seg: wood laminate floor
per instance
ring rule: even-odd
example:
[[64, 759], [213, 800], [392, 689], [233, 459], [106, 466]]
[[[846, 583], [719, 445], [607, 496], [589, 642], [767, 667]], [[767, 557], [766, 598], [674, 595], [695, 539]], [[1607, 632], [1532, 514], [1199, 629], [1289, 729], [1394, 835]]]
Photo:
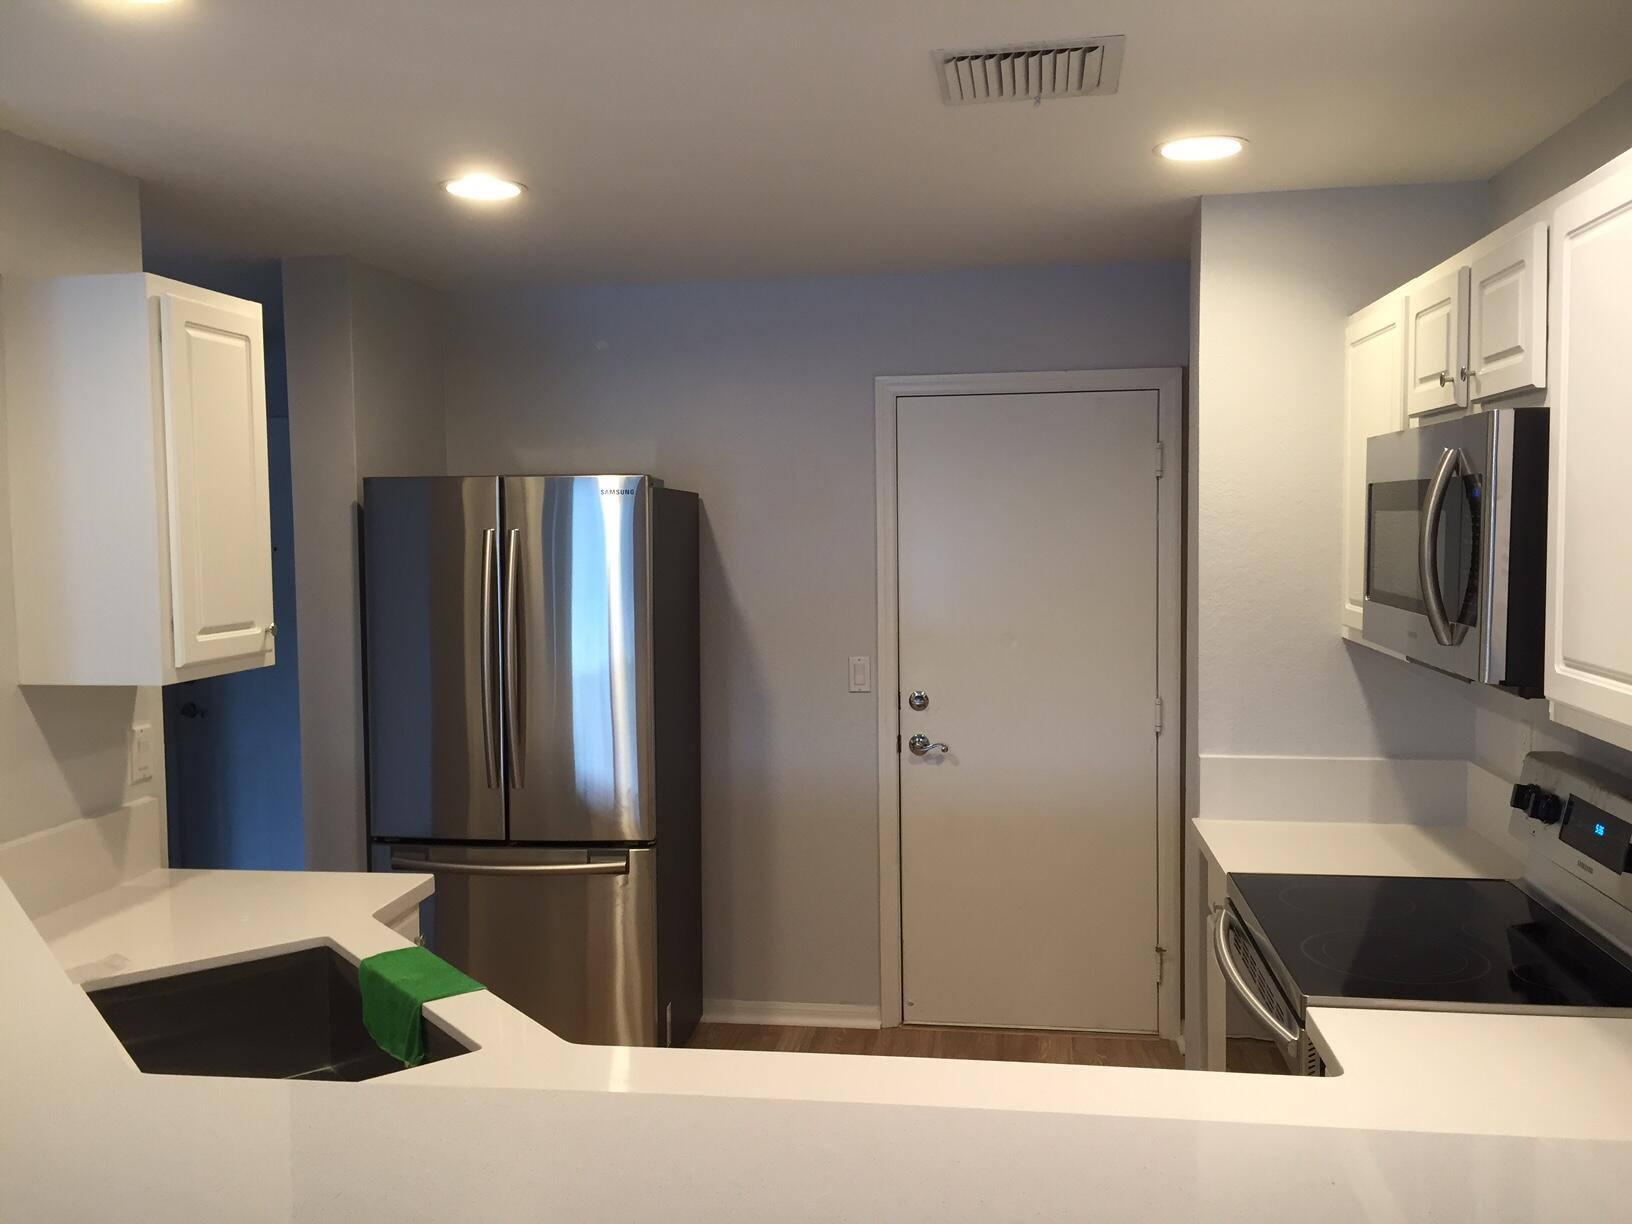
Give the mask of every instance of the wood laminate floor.
[[[873, 1029], [731, 1024], [701, 1022], [689, 1044], [694, 1048], [947, 1058], [1181, 1069], [1184, 1063], [1175, 1043], [1161, 1039], [1065, 1032], [916, 1026]], [[1248, 1073], [1287, 1074], [1285, 1064], [1270, 1042], [1232, 1039], [1228, 1044], [1228, 1070]]]

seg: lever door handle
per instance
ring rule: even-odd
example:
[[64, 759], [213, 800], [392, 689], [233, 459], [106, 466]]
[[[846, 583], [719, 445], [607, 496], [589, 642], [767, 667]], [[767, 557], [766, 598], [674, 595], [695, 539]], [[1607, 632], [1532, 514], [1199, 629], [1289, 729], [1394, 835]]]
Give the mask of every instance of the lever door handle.
[[932, 751], [943, 753], [949, 751], [949, 746], [942, 742], [932, 742], [926, 735], [919, 733], [910, 737], [907, 745], [909, 750], [913, 755], [922, 756]]

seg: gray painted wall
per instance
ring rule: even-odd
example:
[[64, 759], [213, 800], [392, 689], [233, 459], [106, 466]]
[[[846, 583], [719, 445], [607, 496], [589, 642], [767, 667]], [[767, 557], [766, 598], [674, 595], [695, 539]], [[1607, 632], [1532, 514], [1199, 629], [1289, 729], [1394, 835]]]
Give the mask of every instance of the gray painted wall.
[[358, 871], [365, 867], [364, 761], [356, 513], [364, 476], [438, 474], [445, 472], [442, 360], [445, 344], [440, 295], [419, 285], [340, 256], [287, 260], [283, 267], [295, 532], [296, 596], [301, 632], [299, 670], [302, 778], [308, 868]]
[[847, 692], [847, 656], [875, 654], [874, 380], [875, 375], [1184, 364], [1187, 356], [1186, 266], [1178, 263], [1016, 269], [935, 275], [510, 292], [461, 298], [454, 305], [454, 353], [448, 377], [448, 452], [451, 471], [648, 471], [701, 494], [704, 509], [702, 587], [706, 995], [719, 999], [876, 1005], [878, 949], [876, 697]]
[[[0, 842], [109, 810], [143, 794], [164, 797], [162, 717], [158, 689], [112, 688], [18, 688], [9, 517], [4, 464], [0, 462]], [[139, 271], [142, 265], [138, 186], [134, 179], [0, 130], [0, 275], [60, 275]], [[127, 738], [132, 721], [149, 722], [154, 728], [155, 781], [127, 787]], [[3, 448], [4, 394], [0, 391], [0, 444]], [[3, 355], [4, 319], [0, 317], [0, 359]]]
[[1491, 228], [1497, 228], [1632, 147], [1632, 80], [1628, 82], [1509, 165], [1491, 179]]
[[1192, 401], [1197, 498], [1196, 739], [1199, 754], [1464, 758], [1472, 748], [1472, 717], [1463, 685], [1343, 642], [1337, 632], [1341, 577], [1341, 477], [1343, 457], [1343, 329], [1348, 315], [1488, 231], [1484, 183], [1206, 197], [1200, 205], [1196, 334], [1198, 376]]

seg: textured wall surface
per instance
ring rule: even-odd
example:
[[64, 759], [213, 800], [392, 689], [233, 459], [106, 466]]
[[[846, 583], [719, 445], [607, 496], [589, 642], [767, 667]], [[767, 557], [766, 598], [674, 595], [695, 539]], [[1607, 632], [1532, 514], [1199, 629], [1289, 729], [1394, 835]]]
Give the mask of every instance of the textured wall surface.
[[1340, 641], [1338, 634], [1341, 564], [1340, 482], [1343, 452], [1343, 328], [1348, 315], [1486, 232], [1483, 183], [1208, 197], [1200, 205], [1198, 245], [1196, 424], [1196, 738], [1200, 754], [1310, 756], [1467, 757], [1472, 745], [1472, 715], [1463, 685]]

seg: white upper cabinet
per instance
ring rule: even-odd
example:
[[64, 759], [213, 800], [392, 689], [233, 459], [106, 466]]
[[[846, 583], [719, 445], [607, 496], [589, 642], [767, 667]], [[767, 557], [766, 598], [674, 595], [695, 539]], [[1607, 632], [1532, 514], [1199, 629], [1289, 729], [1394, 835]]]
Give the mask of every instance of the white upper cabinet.
[[1363, 627], [1365, 578], [1366, 484], [1366, 442], [1370, 437], [1406, 428], [1404, 364], [1405, 356], [1406, 297], [1402, 292], [1375, 304], [1350, 318], [1345, 335], [1345, 445], [1343, 534], [1343, 626], [1359, 632]]
[[7, 347], [8, 455], [21, 684], [162, 685], [275, 662], [261, 306], [142, 273], [40, 280], [6, 279], [0, 297]]
[[1625, 743], [1632, 727], [1632, 539], [1624, 520], [1627, 459], [1632, 453], [1632, 397], [1628, 390], [1628, 350], [1632, 337], [1632, 168], [1624, 168], [1559, 204], [1552, 218], [1552, 324], [1549, 558], [1546, 696], [1622, 730], [1611, 737]]
[[1472, 263], [1469, 315], [1470, 397], [1475, 402], [1518, 391], [1546, 387], [1548, 225], [1538, 222], [1495, 247]]
[[264, 653], [272, 617], [263, 357], [260, 311], [253, 314], [168, 291], [160, 297], [173, 625], [175, 667]]
[[1413, 287], [1408, 296], [1407, 345], [1407, 408], [1411, 416], [1468, 405], [1468, 361], [1467, 306], [1469, 291], [1469, 268], [1463, 267]]

